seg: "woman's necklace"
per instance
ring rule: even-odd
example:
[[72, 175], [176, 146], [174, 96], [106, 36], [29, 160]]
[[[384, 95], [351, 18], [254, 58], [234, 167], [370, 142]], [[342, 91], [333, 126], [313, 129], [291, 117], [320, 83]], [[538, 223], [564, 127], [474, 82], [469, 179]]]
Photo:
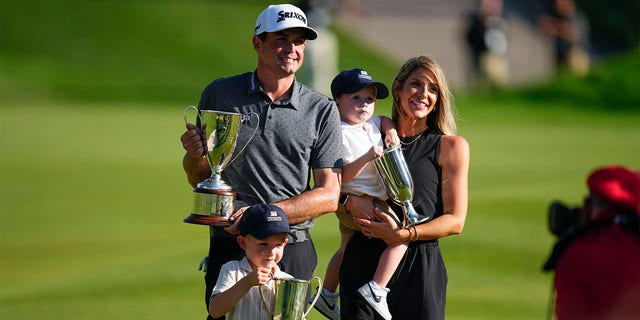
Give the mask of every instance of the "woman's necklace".
[[422, 132], [415, 138], [409, 142], [402, 142], [404, 141], [400, 140], [401, 145], [403, 146], [402, 149], [405, 150], [411, 145], [418, 141], [423, 135], [426, 130]]

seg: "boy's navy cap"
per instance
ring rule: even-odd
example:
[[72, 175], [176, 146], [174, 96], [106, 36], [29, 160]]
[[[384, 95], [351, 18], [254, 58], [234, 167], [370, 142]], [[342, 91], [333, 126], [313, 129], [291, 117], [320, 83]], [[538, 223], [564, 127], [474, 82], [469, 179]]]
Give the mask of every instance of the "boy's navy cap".
[[373, 85], [377, 88], [376, 99], [383, 99], [387, 97], [389, 93], [387, 88], [383, 83], [377, 82], [363, 69], [356, 68], [351, 70], [345, 70], [339, 73], [333, 80], [331, 84], [331, 91], [334, 99], [338, 98], [343, 94], [347, 93], [349, 94], [354, 93], [367, 86]]
[[242, 215], [239, 225], [239, 233], [244, 236], [248, 234], [258, 239], [265, 239], [275, 234], [282, 233], [288, 233], [290, 230], [287, 216], [281, 208], [271, 204], [260, 204], [249, 207]]
[[254, 31], [254, 35], [258, 35], [267, 32], [277, 32], [285, 29], [298, 28], [302, 28], [305, 32], [305, 36], [307, 40], [313, 40], [317, 38], [318, 34], [313, 28], [308, 27], [307, 17], [301, 9], [291, 4], [279, 4], [277, 5], [270, 5], [260, 13], [256, 21]]

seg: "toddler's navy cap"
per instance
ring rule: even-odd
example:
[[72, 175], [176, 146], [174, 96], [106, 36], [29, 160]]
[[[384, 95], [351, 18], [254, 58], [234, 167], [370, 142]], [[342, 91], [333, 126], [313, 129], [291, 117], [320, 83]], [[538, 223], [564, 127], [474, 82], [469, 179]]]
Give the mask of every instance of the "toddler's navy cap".
[[389, 93], [387, 88], [383, 83], [374, 81], [374, 79], [363, 69], [356, 68], [351, 70], [345, 70], [339, 73], [333, 80], [331, 84], [331, 90], [334, 100], [346, 93], [354, 93], [367, 86], [373, 85], [377, 88], [376, 99], [383, 99], [387, 97]]

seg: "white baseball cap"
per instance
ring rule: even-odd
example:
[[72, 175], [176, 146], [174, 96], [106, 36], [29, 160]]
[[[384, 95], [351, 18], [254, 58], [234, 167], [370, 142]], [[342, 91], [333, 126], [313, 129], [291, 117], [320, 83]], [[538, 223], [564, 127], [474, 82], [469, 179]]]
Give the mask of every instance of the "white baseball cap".
[[307, 18], [303, 11], [299, 8], [290, 4], [281, 4], [277, 5], [270, 5], [260, 13], [256, 21], [254, 33], [256, 35], [266, 32], [275, 32], [286, 29], [295, 28], [300, 28], [304, 29], [308, 40], [313, 40], [317, 38], [317, 32], [313, 29], [307, 26]]

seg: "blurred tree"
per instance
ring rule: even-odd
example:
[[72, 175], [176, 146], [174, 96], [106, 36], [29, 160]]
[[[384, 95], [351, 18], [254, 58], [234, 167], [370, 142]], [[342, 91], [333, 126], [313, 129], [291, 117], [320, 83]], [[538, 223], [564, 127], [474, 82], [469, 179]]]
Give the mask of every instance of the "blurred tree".
[[628, 50], [640, 44], [640, 2], [636, 0], [612, 0], [608, 1], [594, 0], [576, 0], [577, 7], [589, 17], [592, 50], [592, 54], [599, 56], [604, 56], [609, 54]]

